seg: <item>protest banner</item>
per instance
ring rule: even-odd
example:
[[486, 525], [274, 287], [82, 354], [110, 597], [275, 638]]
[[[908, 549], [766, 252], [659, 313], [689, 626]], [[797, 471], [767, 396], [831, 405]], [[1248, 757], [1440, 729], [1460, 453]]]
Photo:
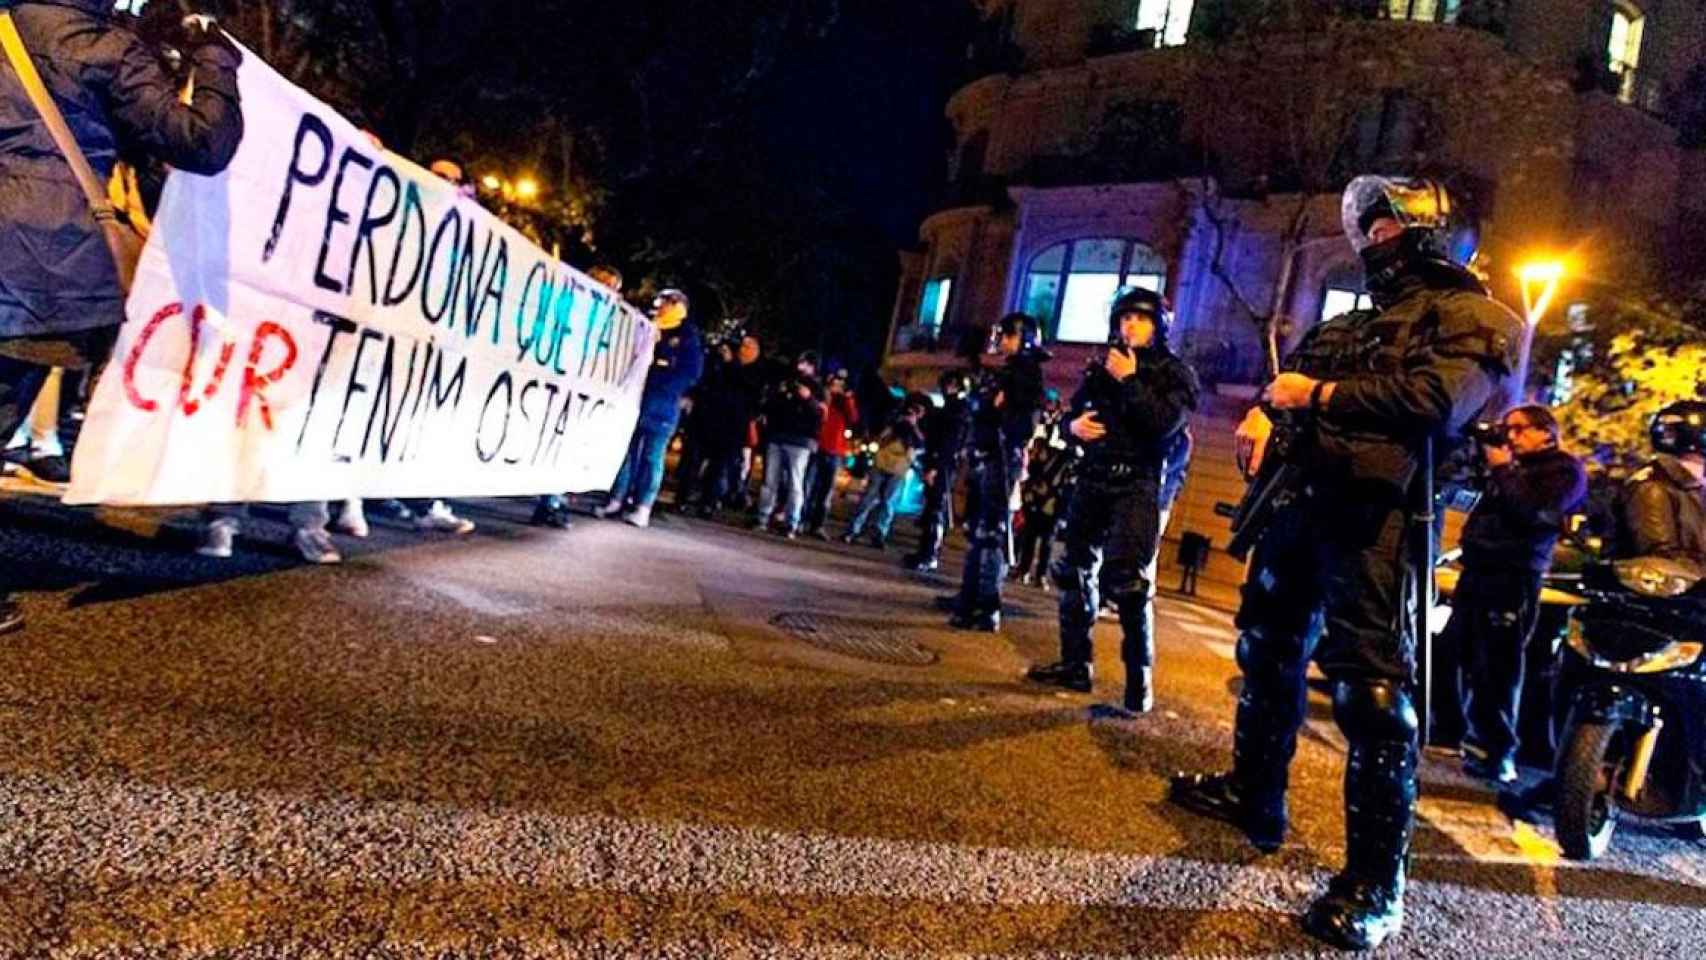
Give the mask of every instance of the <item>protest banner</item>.
[[613, 292], [549, 256], [445, 181], [373, 144], [364, 133], [247, 53], [239, 77], [246, 130], [232, 164], [217, 177], [171, 174], [144, 251], [115, 351], [94, 393], [75, 457], [67, 503], [145, 505], [334, 499], [351, 496], [511, 495], [608, 489], [627, 450], [656, 335], [654, 326]]

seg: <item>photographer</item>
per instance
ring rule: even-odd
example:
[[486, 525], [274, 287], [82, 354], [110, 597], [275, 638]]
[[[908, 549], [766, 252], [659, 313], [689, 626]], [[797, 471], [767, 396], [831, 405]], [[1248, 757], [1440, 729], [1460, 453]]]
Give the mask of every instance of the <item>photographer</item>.
[[816, 451], [827, 408], [823, 387], [817, 378], [818, 358], [816, 352], [807, 351], [799, 356], [794, 369], [766, 401], [761, 414], [767, 442], [764, 481], [757, 512], [750, 525], [755, 530], [767, 530], [779, 506], [784, 514], [783, 534], [788, 540], [797, 538], [804, 506], [804, 480], [811, 455]]
[[[1439, 704], [1450, 715], [1467, 716], [1464, 770], [1472, 776], [1503, 784], [1516, 779], [1517, 725], [1527, 645], [1538, 617], [1541, 584], [1566, 517], [1586, 496], [1586, 473], [1578, 459], [1558, 448], [1558, 423], [1549, 409], [1539, 404], [1513, 407], [1494, 428], [1475, 431], [1486, 467], [1483, 495], [1462, 532], [1463, 573], [1454, 598], [1452, 617], [1440, 644], [1446, 656], [1443, 693], [1448, 697], [1458, 682], [1466, 682], [1466, 702]], [[1461, 679], [1450, 666], [1460, 657]]]

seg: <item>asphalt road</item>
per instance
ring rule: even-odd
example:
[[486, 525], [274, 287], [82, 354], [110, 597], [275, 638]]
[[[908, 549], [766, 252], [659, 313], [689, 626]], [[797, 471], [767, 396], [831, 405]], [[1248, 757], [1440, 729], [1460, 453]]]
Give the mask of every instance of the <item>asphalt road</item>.
[[[1136, 721], [1097, 717], [1091, 705], [1120, 693], [1114, 626], [1100, 627], [1098, 697], [1044, 694], [1018, 681], [1024, 666], [1054, 653], [1051, 597], [1022, 587], [1002, 636], [950, 632], [927, 604], [948, 579], [908, 574], [870, 548], [795, 542], [677, 518], [646, 531], [585, 519], [567, 533], [526, 528], [520, 501], [467, 504], [481, 530], [457, 540], [382, 526], [335, 569], [296, 564], [279, 519], [263, 513], [231, 562], [193, 558], [185, 521], [127, 512], [80, 514], [40, 501], [0, 499], [0, 557], [30, 579], [29, 628], [0, 642], [0, 957], [484, 957], [1315, 956], [1293, 919], [1343, 857], [1340, 740], [1319, 700], [1295, 765], [1293, 842], [1264, 859], [1224, 828], [1169, 808], [1160, 799], [1169, 773], [1225, 763], [1236, 677], [1227, 615], [1163, 598], [1158, 712]], [[1408, 927], [1383, 957], [1700, 957], [1706, 937], [1706, 851], [1651, 832], [1625, 830], [1610, 858], [1589, 867], [1560, 862], [1548, 831], [1505, 821], [1482, 790], [1439, 761], [1427, 764]]]

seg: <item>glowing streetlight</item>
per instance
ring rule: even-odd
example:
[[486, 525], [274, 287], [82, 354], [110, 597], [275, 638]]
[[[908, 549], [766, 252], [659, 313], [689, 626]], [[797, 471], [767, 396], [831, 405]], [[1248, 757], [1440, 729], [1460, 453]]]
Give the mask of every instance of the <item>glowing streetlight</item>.
[[1519, 400], [1526, 399], [1528, 368], [1534, 332], [1555, 298], [1566, 271], [1564, 263], [1553, 260], [1527, 262], [1516, 270], [1521, 287], [1526, 325], [1514, 384]]
[[1564, 263], [1557, 261], [1537, 261], [1523, 264], [1517, 272], [1521, 285], [1526, 321], [1531, 329], [1537, 325], [1550, 307], [1566, 271]]
[[539, 192], [539, 185], [535, 180], [529, 177], [522, 177], [515, 185], [516, 196], [523, 201], [530, 201], [536, 198]]
[[499, 177], [489, 174], [482, 178], [481, 182], [485, 189], [492, 191], [498, 191], [504, 183]]

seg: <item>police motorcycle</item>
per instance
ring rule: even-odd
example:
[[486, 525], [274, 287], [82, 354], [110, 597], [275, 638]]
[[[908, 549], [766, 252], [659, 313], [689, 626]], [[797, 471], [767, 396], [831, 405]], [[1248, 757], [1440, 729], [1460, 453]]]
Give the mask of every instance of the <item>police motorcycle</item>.
[[1590, 563], [1573, 589], [1588, 602], [1571, 617], [1558, 690], [1569, 702], [1556, 771], [1555, 830], [1565, 854], [1572, 859], [1593, 860], [1607, 852], [1619, 821], [1632, 818], [1672, 826], [1681, 837], [1706, 840], [1706, 618], [1706, 570], [1692, 563], [1651, 556], [1609, 563]]

